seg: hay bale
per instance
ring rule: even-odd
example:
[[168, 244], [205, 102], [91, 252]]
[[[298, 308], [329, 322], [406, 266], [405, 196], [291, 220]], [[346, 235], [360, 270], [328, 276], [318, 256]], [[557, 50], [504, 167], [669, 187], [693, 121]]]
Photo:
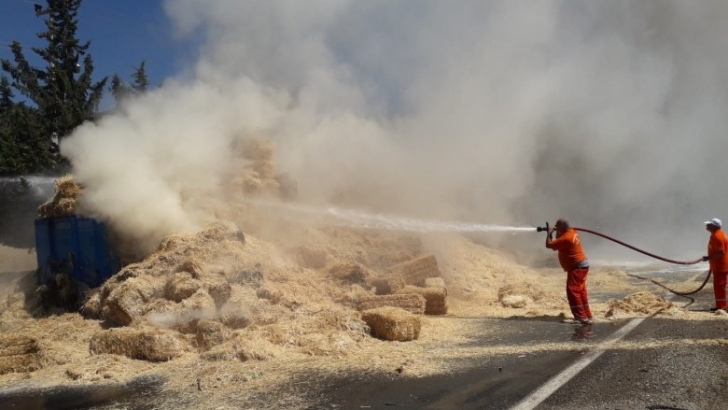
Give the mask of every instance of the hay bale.
[[164, 295], [166, 299], [178, 302], [188, 298], [197, 292], [201, 286], [200, 282], [192, 278], [191, 274], [187, 272], [180, 272], [169, 278], [164, 289]]
[[91, 338], [89, 346], [91, 354], [109, 354], [122, 355], [134, 359], [154, 362], [167, 361], [179, 357], [187, 350], [187, 346], [173, 333], [157, 329], [142, 329], [120, 328], [98, 331]]
[[425, 255], [409, 261], [401, 263], [389, 268], [389, 273], [393, 276], [401, 276], [405, 283], [405, 284], [419, 286], [423, 286], [425, 279], [433, 277], [441, 277], [441, 275], [435, 255]]
[[420, 317], [402, 309], [393, 307], [382, 307], [368, 310], [362, 312], [362, 319], [370, 327], [372, 336], [380, 339], [390, 341], [408, 341], [418, 339], [420, 334], [421, 324]]
[[371, 284], [375, 289], [375, 295], [387, 295], [393, 293], [390, 288], [388, 279], [380, 278], [372, 281]]
[[409, 285], [398, 291], [399, 294], [417, 294], [421, 295], [425, 298], [426, 304], [424, 313], [427, 315], [442, 315], [447, 313], [448, 309], [446, 288], [440, 287], [435, 287], [423, 288]]
[[441, 287], [446, 289], [446, 286], [443, 278], [439, 277], [432, 277], [430, 278], [426, 278], [424, 282], [424, 287]]
[[29, 337], [20, 335], [0, 334], [0, 375], [13, 372], [23, 373], [35, 371], [41, 368], [41, 349], [36, 339]]
[[341, 263], [343, 264], [338, 264], [329, 269], [329, 274], [333, 277], [339, 280], [355, 283], [374, 283], [377, 279], [377, 273], [357, 263]]
[[22, 355], [34, 353], [38, 353], [40, 350], [37, 340], [28, 336], [5, 334], [0, 334], [0, 356], [9, 356]]
[[102, 299], [101, 317], [110, 323], [116, 325], [126, 326], [132, 323], [132, 321], [144, 315], [147, 312], [146, 305], [153, 300], [158, 292], [154, 283], [144, 277], [135, 277], [122, 282], [116, 286], [110, 287], [101, 291], [103, 292], [110, 291], [107, 297]]
[[377, 295], [366, 297], [360, 300], [358, 304], [358, 310], [363, 311], [383, 307], [396, 307], [414, 314], [424, 314], [426, 305], [426, 299], [420, 294], [409, 293], [407, 294]]
[[199, 320], [196, 325], [196, 333], [195, 338], [198, 347], [202, 350], [208, 350], [215, 346], [222, 344], [229, 337], [230, 333], [226, 326], [221, 323], [209, 320]]
[[399, 276], [393, 276], [389, 278], [388, 277], [387, 282], [391, 294], [394, 294], [406, 286], [406, 283], [403, 277]]

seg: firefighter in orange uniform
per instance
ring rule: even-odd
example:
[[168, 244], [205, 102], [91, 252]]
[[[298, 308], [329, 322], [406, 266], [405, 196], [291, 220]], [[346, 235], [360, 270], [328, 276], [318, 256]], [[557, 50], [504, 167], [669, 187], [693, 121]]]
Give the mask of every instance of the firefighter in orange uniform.
[[706, 229], [711, 233], [708, 245], [708, 255], [703, 257], [703, 261], [708, 261], [713, 275], [713, 285], [715, 300], [715, 307], [711, 308], [711, 311], [724, 310], [728, 310], [728, 304], [726, 298], [726, 285], [728, 281], [728, 240], [722, 228], [722, 222], [719, 218], [714, 218], [709, 221], [705, 221]]
[[[572, 314], [574, 318], [570, 323], [586, 325], [591, 324], [592, 315], [589, 306], [586, 285], [587, 276], [589, 269], [589, 262], [582, 248], [578, 234], [565, 218], [559, 218], [554, 227], [548, 227], [545, 247], [557, 251], [560, 264], [567, 273], [566, 293]], [[556, 234], [556, 239], [552, 239], [554, 230]]]

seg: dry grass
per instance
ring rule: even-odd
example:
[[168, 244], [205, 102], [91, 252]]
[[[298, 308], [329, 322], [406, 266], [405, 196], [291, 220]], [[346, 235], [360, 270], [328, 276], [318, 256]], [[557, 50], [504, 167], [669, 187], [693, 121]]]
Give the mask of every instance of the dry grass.
[[38, 213], [41, 218], [46, 218], [63, 217], [73, 215], [76, 211], [76, 202], [78, 198], [82, 193], [82, 189], [80, 185], [76, 184], [71, 175], [67, 175], [56, 180], [54, 184], [55, 193], [52, 199], [42, 205], [38, 209]]

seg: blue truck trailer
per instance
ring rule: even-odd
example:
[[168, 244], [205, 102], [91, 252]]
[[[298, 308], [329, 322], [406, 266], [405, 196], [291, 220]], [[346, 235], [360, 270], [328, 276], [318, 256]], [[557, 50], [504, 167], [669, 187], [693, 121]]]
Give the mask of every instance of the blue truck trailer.
[[84, 284], [90, 288], [98, 287], [121, 269], [120, 259], [109, 246], [108, 230], [105, 224], [90, 218], [74, 215], [65, 217], [51, 218], [40, 218], [35, 220], [35, 237], [38, 267], [37, 274], [38, 285], [44, 285], [50, 282], [59, 274], [66, 275], [75, 281]]

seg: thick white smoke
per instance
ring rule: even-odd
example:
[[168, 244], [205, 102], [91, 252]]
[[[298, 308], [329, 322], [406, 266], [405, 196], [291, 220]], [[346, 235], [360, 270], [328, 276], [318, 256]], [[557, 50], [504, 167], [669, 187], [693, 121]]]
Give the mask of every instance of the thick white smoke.
[[701, 253], [707, 238], [701, 221], [715, 216], [727, 219], [722, 164], [728, 141], [725, 137], [728, 60], [724, 51], [728, 28], [722, 22], [728, 15], [728, 5], [722, 2], [642, 1], [445, 1], [262, 0], [166, 0], [166, 10], [183, 35], [203, 35], [206, 39], [191, 81], [175, 80], [94, 125], [83, 126], [62, 144], [63, 153], [72, 160], [76, 177], [87, 186], [87, 198], [95, 213], [147, 238], [196, 227], [200, 220], [188, 199], [197, 195], [214, 195], [232, 160], [230, 145], [245, 135], [267, 135], [278, 143], [277, 164], [298, 179], [302, 200], [323, 203], [337, 199], [355, 207], [420, 217], [458, 219], [471, 222], [533, 224], [563, 216], [580, 226], [600, 229], [655, 251]]

